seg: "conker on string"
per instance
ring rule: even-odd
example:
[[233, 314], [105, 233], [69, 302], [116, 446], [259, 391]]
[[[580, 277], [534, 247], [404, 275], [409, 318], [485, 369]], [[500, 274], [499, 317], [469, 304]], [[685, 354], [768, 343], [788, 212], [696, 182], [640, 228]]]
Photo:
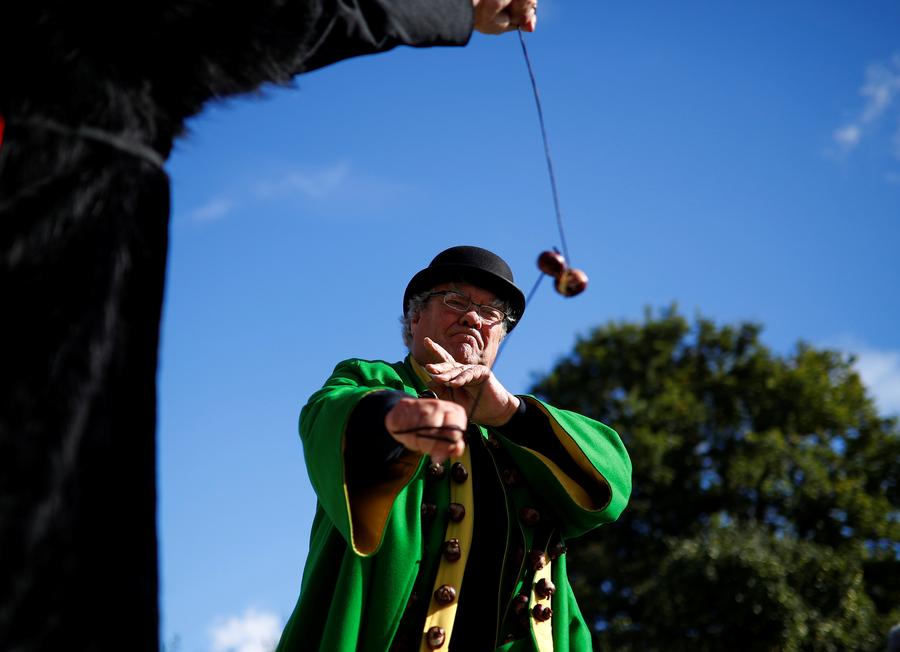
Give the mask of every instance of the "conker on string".
[[547, 250], [541, 253], [537, 262], [539, 269], [544, 273], [557, 278], [566, 268], [566, 263], [564, 258], [559, 252]]
[[576, 296], [585, 290], [588, 284], [588, 277], [582, 270], [573, 268], [565, 270], [557, 279], [556, 289], [559, 293], [567, 297]]

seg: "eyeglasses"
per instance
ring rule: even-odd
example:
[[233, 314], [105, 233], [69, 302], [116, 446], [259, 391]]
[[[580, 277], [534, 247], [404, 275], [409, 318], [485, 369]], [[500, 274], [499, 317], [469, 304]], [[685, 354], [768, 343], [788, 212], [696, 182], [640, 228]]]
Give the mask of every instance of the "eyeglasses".
[[467, 296], [459, 292], [446, 290], [448, 291], [436, 291], [428, 293], [426, 299], [435, 296], [442, 296], [442, 300], [445, 306], [456, 312], [465, 313], [474, 308], [481, 319], [486, 323], [492, 325], [499, 323], [505, 320], [512, 322], [516, 320], [503, 311], [493, 306], [480, 304], [474, 302]]

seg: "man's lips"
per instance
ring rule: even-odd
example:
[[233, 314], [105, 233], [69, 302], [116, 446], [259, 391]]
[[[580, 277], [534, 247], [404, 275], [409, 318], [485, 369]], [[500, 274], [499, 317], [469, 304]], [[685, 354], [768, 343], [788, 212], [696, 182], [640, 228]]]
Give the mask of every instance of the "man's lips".
[[451, 341], [469, 340], [473, 340], [476, 345], [481, 349], [483, 346], [483, 342], [479, 332], [471, 330], [464, 331], [459, 331], [450, 334]]

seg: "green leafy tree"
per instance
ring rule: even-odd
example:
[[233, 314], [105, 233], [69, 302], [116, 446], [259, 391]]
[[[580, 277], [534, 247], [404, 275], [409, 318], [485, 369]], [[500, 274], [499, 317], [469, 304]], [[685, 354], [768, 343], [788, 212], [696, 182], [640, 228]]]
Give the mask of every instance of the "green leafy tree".
[[594, 625], [598, 650], [768, 650], [807, 651], [883, 650], [890, 625], [900, 621], [900, 432], [896, 418], [881, 418], [850, 360], [840, 353], [800, 344], [788, 355], [776, 355], [760, 341], [760, 325], [749, 323], [721, 327], [702, 317], [691, 324], [672, 307], [656, 315], [648, 312], [643, 323], [609, 323], [578, 341], [572, 353], [535, 384], [534, 393], [609, 424], [620, 433], [632, 457], [634, 490], [630, 504], [618, 523], [595, 532], [571, 545], [571, 575], [586, 619]]

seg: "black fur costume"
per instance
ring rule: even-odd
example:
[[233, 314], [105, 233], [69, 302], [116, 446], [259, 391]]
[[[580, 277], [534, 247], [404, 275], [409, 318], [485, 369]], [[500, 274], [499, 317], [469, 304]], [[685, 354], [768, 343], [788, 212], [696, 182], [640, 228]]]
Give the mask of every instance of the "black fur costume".
[[211, 99], [252, 91], [265, 82], [286, 83], [295, 75], [351, 56], [387, 50], [397, 45], [464, 44], [472, 27], [471, 0], [244, 0], [240, 2], [35, 2], [20, 0], [0, 9], [0, 113], [7, 121], [0, 157], [0, 544], [0, 650], [158, 650], [155, 431], [157, 347], [166, 260], [169, 202], [168, 178], [161, 166], [186, 121]]

